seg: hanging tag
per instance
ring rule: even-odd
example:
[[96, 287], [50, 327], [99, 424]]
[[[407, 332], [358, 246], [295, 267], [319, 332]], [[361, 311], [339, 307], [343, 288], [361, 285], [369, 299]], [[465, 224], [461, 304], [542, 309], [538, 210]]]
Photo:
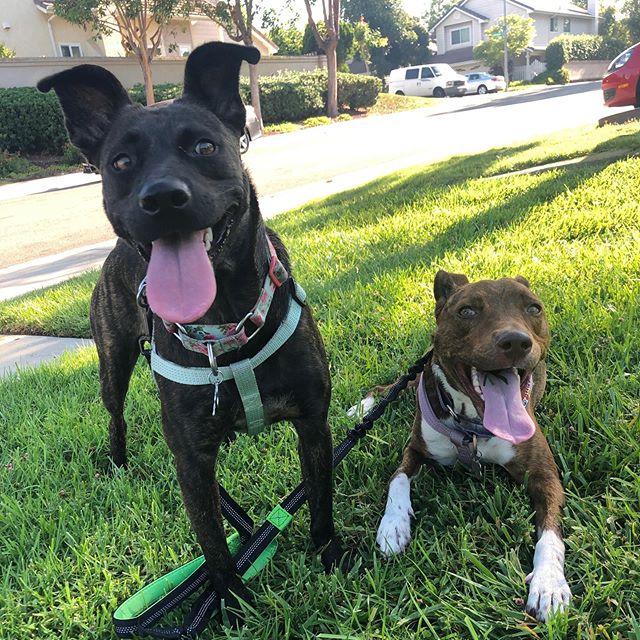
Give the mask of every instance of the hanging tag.
[[219, 384], [217, 381], [213, 383], [213, 391], [212, 412], [212, 416], [215, 416], [216, 414], [217, 407], [219, 403]]

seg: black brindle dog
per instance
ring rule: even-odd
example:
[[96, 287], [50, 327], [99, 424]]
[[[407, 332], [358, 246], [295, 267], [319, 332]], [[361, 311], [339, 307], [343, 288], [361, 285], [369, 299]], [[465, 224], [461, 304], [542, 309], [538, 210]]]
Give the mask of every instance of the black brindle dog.
[[[110, 442], [114, 464], [126, 465], [126, 428], [123, 407], [131, 373], [139, 353], [138, 338], [147, 332], [145, 313], [136, 303], [137, 287], [147, 273], [147, 293], [152, 306], [156, 352], [181, 366], [207, 367], [207, 357], [186, 349], [166, 330], [161, 318], [178, 322], [221, 323], [241, 320], [256, 303], [269, 268], [269, 237], [283, 266], [289, 271], [288, 254], [277, 236], [264, 226], [254, 187], [240, 160], [238, 140], [245, 126], [245, 109], [238, 91], [241, 61], [257, 63], [261, 54], [254, 48], [211, 42], [195, 49], [186, 61], [184, 95], [170, 104], [146, 108], [132, 104], [126, 91], [110, 72], [94, 65], [82, 65], [41, 80], [38, 87], [41, 91], [56, 90], [71, 140], [102, 174], [104, 209], [119, 239], [105, 263], [91, 302], [91, 324], [99, 355], [102, 399], [110, 415]], [[212, 387], [182, 385], [156, 375], [161, 403], [164, 435], [175, 459], [177, 474], [188, 515], [204, 554], [212, 584], [228, 605], [237, 606], [236, 596], [248, 598], [225, 542], [215, 470], [218, 448], [232, 430], [245, 427], [243, 406], [233, 380], [221, 384], [217, 411], [212, 416]], [[338, 562], [342, 551], [334, 530], [332, 511], [332, 444], [327, 418], [330, 395], [330, 379], [323, 344], [310, 311], [305, 306], [296, 331], [276, 353], [255, 370], [266, 422], [292, 420], [299, 437], [299, 452], [310, 510], [312, 540], [319, 549], [326, 570]], [[242, 348], [219, 356], [221, 366], [253, 356], [268, 342], [287, 313], [292, 290], [288, 283], [277, 289], [262, 330]]]

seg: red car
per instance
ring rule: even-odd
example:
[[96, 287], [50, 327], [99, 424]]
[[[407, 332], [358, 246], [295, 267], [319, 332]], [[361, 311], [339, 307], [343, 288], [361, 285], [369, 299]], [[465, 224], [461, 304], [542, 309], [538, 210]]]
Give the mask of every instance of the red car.
[[602, 87], [605, 105], [610, 107], [629, 106], [640, 107], [640, 43], [636, 43], [614, 59], [609, 66], [605, 75], [602, 80]]

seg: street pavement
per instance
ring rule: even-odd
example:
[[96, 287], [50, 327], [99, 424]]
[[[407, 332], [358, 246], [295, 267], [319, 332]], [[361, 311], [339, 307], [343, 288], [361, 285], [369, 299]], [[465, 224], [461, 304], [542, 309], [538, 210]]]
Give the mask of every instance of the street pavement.
[[[302, 205], [309, 201], [342, 192], [394, 171], [459, 153], [468, 153], [509, 144], [564, 128], [597, 121], [602, 115], [614, 112], [603, 107], [598, 83], [581, 83], [564, 87], [535, 88], [522, 92], [444, 100], [434, 107], [340, 123], [261, 139], [254, 142], [245, 160], [260, 194], [261, 209], [265, 218]], [[101, 264], [116, 240], [102, 210], [99, 176], [91, 174], [72, 174], [0, 187], [0, 221], [5, 232], [0, 240], [0, 286], [0, 300], [6, 300], [31, 290], [54, 284]], [[30, 336], [0, 338], [0, 376], [14, 370], [56, 356], [65, 349], [78, 347], [78, 342]], [[66, 251], [51, 254], [61, 248]]]

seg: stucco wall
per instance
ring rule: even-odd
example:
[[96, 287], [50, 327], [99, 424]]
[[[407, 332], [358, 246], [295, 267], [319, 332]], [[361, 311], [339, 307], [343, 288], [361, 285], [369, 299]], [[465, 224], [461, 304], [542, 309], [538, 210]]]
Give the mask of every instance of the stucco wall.
[[[533, 46], [537, 48], [546, 48], [550, 41], [555, 38], [564, 34], [563, 27], [563, 20], [564, 16], [557, 16], [558, 20], [558, 31], [554, 32], [550, 32], [550, 22], [551, 14], [532, 14], [536, 33], [533, 40]], [[582, 18], [570, 16], [570, 33], [574, 35], [587, 34], [593, 34], [594, 24], [593, 19], [587, 18]]]
[[53, 55], [53, 48], [47, 25], [47, 16], [36, 8], [33, 2], [24, 2], [24, 0], [0, 0], [0, 27], [4, 22], [9, 28], [2, 27], [0, 31], [0, 41], [16, 52], [16, 56], [31, 56], [36, 57]]
[[563, 66], [569, 71], [570, 77], [570, 81], [575, 82], [575, 81], [598, 80], [602, 78], [606, 71], [610, 61], [593, 60], [589, 61], [571, 61]]
[[[35, 86], [40, 79], [79, 64], [97, 64], [106, 68], [114, 74], [126, 88], [142, 82], [142, 73], [136, 60], [129, 58], [83, 58], [82, 60], [66, 58], [16, 58], [0, 62], [0, 88], [27, 86]], [[300, 71], [326, 68], [326, 56], [272, 56], [263, 58], [258, 66], [259, 75], [272, 75], [282, 70], [293, 70]], [[185, 57], [168, 60], [157, 60], [152, 63], [154, 84], [182, 82], [184, 73]], [[248, 75], [248, 65], [243, 63], [241, 74]]]

